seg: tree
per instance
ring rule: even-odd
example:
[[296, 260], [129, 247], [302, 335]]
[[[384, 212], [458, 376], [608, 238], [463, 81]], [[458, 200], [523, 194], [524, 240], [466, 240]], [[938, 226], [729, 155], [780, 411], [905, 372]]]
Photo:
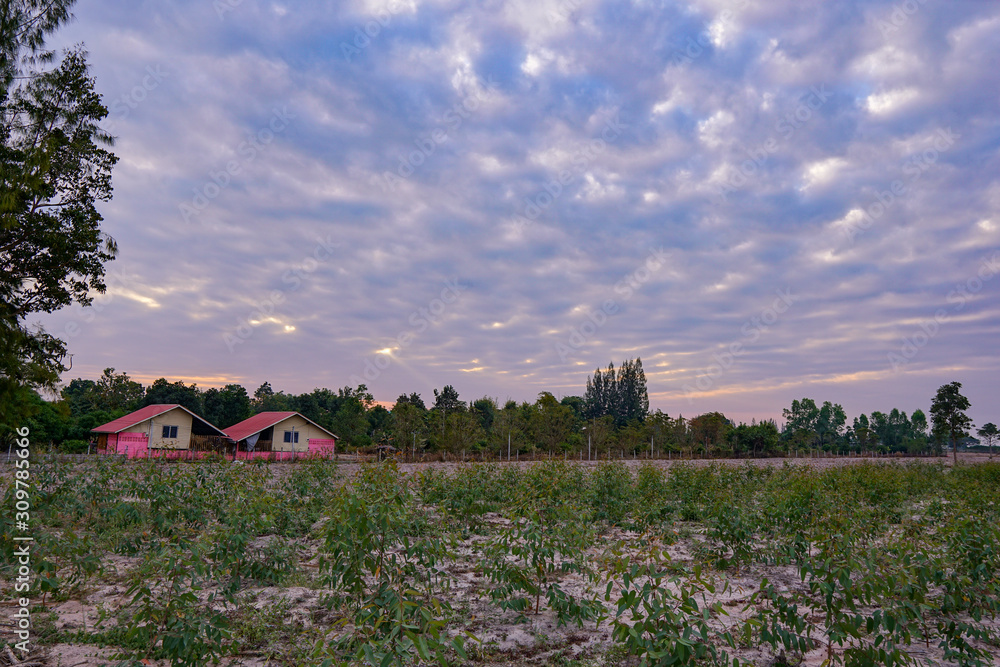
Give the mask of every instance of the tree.
[[584, 407], [585, 405], [583, 397], [577, 396], [565, 396], [560, 401], [561, 404], [571, 409], [577, 419], [584, 419]]
[[811, 448], [820, 439], [817, 430], [820, 412], [813, 399], [804, 398], [800, 401], [794, 399], [790, 408], [783, 409], [783, 416], [785, 423], [782, 438], [796, 450], [803, 448]]
[[756, 427], [751, 427], [750, 439], [752, 444], [753, 450], [762, 454], [771, 455], [778, 451], [780, 437], [777, 425], [774, 420], [767, 420], [756, 424]]
[[[393, 432], [393, 416], [391, 412], [381, 405], [374, 405], [367, 413], [367, 417], [372, 440], [379, 444], [387, 444], [390, 439]], [[401, 448], [405, 448], [407, 443], [405, 437], [400, 444]]]
[[113, 369], [106, 369], [100, 383], [92, 380], [78, 378], [73, 380], [61, 390], [62, 403], [66, 406], [69, 420], [64, 433], [65, 440], [90, 440], [93, 436], [90, 430], [99, 425], [107, 423], [139, 407], [144, 399], [144, 391], [141, 385], [130, 380], [125, 373], [116, 374]]
[[633, 421], [643, 422], [649, 411], [648, 395], [645, 376], [640, 359], [624, 361], [617, 373], [612, 362], [604, 372], [598, 368], [592, 377], [588, 377], [581, 413], [585, 418], [591, 420], [607, 415], [614, 417], [617, 428], [621, 428]]
[[432, 390], [436, 400], [432, 409], [448, 412], [464, 411], [466, 407], [464, 402], [460, 401], [458, 391], [451, 385], [446, 385], [440, 392], [436, 389]]
[[987, 423], [976, 432], [982, 438], [986, 440], [986, 443], [989, 448], [989, 458], [993, 459], [993, 447], [1000, 434], [996, 425], [992, 423]]
[[614, 419], [610, 414], [596, 419], [590, 419], [583, 428], [583, 435], [586, 440], [589, 452], [596, 456], [608, 449], [611, 442], [614, 431]]
[[913, 412], [908, 422], [905, 419], [905, 412], [901, 414], [905, 423], [904, 423], [903, 446], [908, 453], [913, 454], [918, 454], [926, 452], [928, 448], [928, 441], [926, 433], [927, 429], [927, 421], [926, 416], [922, 410], [918, 409]]
[[876, 411], [871, 414], [871, 426], [882, 446], [889, 451], [899, 451], [903, 449], [907, 441], [913, 438], [914, 432], [913, 426], [905, 413], [894, 408], [887, 414]]
[[534, 406], [530, 426], [531, 434], [544, 451], [562, 451], [577, 428], [575, 417], [571, 408], [561, 404], [550, 392], [541, 392]]
[[509, 453], [513, 456], [515, 452], [526, 451], [529, 447], [528, 420], [531, 414], [527, 409], [527, 403], [524, 407], [512, 400], [507, 400], [503, 407], [496, 412], [492, 427], [487, 434], [487, 439], [490, 446], [496, 450], [502, 459]]
[[68, 385], [61, 390], [60, 395], [68, 404], [72, 413], [76, 415], [84, 414], [96, 410], [97, 398], [96, 382], [88, 379], [76, 378], [71, 381]]
[[820, 447], [825, 449], [828, 439], [831, 444], [842, 436], [844, 427], [846, 423], [846, 414], [843, 408], [840, 404], [832, 404], [828, 401], [825, 401], [819, 411], [816, 418], [815, 429], [818, 436]]
[[339, 389], [331, 404], [335, 411], [332, 416], [331, 425], [333, 432], [343, 439], [345, 443], [358, 447], [365, 447], [371, 444], [367, 411], [374, 406], [374, 399], [365, 385], [361, 384], [356, 388], [346, 387]]
[[454, 454], [458, 454], [464, 450], [476, 449], [476, 446], [485, 436], [477, 416], [464, 410], [440, 410], [434, 409], [429, 412], [429, 442], [437, 449]]
[[31, 400], [33, 404], [31, 416], [24, 423], [29, 427], [32, 439], [37, 442], [60, 443], [66, 439], [71, 425], [71, 418], [68, 403], [64, 400], [51, 402], [43, 400], [36, 392], [31, 391]]
[[770, 420], [758, 423], [754, 420], [750, 425], [742, 423], [728, 433], [732, 451], [736, 455], [742, 455], [747, 454], [753, 457], [770, 454], [776, 451], [780, 438], [776, 424]]
[[661, 448], [669, 442], [670, 430], [672, 421], [669, 415], [658, 409], [651, 414], [645, 422], [648, 435], [655, 443], [657, 447]]
[[111, 200], [111, 171], [118, 158], [105, 149], [113, 140], [96, 125], [108, 113], [95, 89], [82, 48], [70, 51], [57, 64], [54, 54], [43, 49], [45, 38], [69, 19], [73, 0], [11, 0], [4, 3], [0, 24], [0, 231], [0, 420], [10, 420], [14, 394], [22, 387], [53, 387], [57, 381], [66, 352], [65, 342], [37, 327], [28, 327], [27, 318], [35, 313], [49, 313], [74, 303], [90, 305], [94, 293], [105, 292], [105, 266], [117, 253], [115, 242], [101, 230], [97, 202]]
[[816, 428], [816, 424], [819, 417], [819, 411], [813, 399], [803, 398], [801, 401], [797, 400], [793, 400], [790, 408], [783, 409], [783, 417], [785, 421], [785, 431], [793, 433], [800, 431], [810, 431], [815, 432]]
[[642, 424], [638, 421], [634, 420], [618, 431], [617, 438], [617, 447], [620, 452], [630, 453], [634, 456], [640, 451], [648, 449], [648, 442], [645, 431]]
[[145, 390], [141, 384], [132, 380], [126, 373], [115, 373], [115, 368], [106, 368], [94, 386], [95, 399], [94, 406], [98, 410], [131, 412], [140, 406], [145, 394]]
[[872, 431], [868, 417], [864, 414], [862, 414], [853, 420], [853, 437], [859, 448], [859, 452], [862, 453], [867, 449], [872, 439]]
[[646, 381], [640, 358], [623, 362], [619, 370], [617, 382], [616, 422], [621, 426], [634, 422], [643, 422], [647, 417], [649, 410], [649, 405]]
[[426, 437], [426, 411], [422, 410], [411, 402], [406, 400], [404, 394], [391, 410], [393, 421], [393, 429], [396, 437], [397, 447], [408, 450], [423, 442]]
[[720, 412], [711, 412], [696, 417], [690, 420], [689, 426], [693, 439], [703, 447], [703, 452], [706, 456], [710, 456], [714, 449], [718, 448], [720, 444], [727, 442], [728, 432], [731, 428], [731, 422]]
[[426, 407], [420, 395], [415, 392], [411, 392], [408, 397], [405, 393], [397, 397], [396, 405], [403, 403], [409, 403], [420, 409], [421, 411], [425, 411]]
[[953, 461], [957, 465], [957, 449], [959, 441], [967, 435], [973, 421], [963, 412], [970, 407], [970, 402], [960, 391], [962, 384], [956, 381], [942, 386], [938, 389], [930, 410], [933, 426], [933, 433], [938, 441], [950, 441], [953, 449]]
[[275, 394], [269, 382], [265, 381], [255, 390], [252, 402], [255, 408], [259, 407], [259, 405]]
[[228, 384], [221, 389], [211, 388], [205, 391], [203, 395], [204, 411], [206, 420], [221, 428], [227, 428], [248, 418], [253, 414], [253, 410], [250, 398], [245, 388], [238, 384]]
[[[605, 387], [605, 376], [599, 367], [592, 377], [588, 377], [584, 399], [584, 417], [591, 420], [611, 413], [608, 397], [610, 387]], [[608, 382], [613, 384], [615, 380], [613, 364], [609, 366], [609, 377]]]
[[471, 404], [469, 409], [471, 413], [477, 417], [484, 432], [489, 432], [495, 419], [498, 408], [495, 400], [489, 397], [484, 397], [475, 401]]
[[[266, 381], [256, 389], [251, 404], [253, 413], [281, 411], [293, 411], [293, 397], [283, 392], [274, 392], [269, 382]], [[328, 427], [330, 424], [320, 424]]]
[[149, 386], [141, 405], [168, 404], [179, 404], [200, 416], [204, 415], [204, 409], [202, 395], [196, 384], [186, 385], [181, 381], [170, 383], [164, 378], [159, 378]]
[[686, 449], [692, 458], [694, 454], [694, 445], [692, 433], [689, 427], [689, 421], [679, 414], [677, 418], [670, 420], [668, 436], [668, 442], [672, 448], [681, 453]]

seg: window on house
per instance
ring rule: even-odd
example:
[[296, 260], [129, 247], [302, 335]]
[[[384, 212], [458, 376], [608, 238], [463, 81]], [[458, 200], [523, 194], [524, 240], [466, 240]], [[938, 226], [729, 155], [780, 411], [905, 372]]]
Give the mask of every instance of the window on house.
[[293, 431], [284, 431], [284, 443], [292, 443], [294, 444], [299, 442], [299, 432]]
[[166, 426], [166, 425], [162, 427], [162, 438], [169, 438], [173, 439], [177, 438], [178, 428], [177, 426]]

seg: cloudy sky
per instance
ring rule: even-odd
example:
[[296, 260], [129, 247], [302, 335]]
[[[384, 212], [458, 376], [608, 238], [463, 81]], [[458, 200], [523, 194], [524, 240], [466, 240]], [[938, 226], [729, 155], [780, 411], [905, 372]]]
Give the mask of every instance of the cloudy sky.
[[1000, 419], [997, 343], [1000, 321], [1000, 5], [994, 2], [737, 0], [673, 2], [374, 0], [281, 3], [264, 0], [79, 0], [75, 21], [56, 36], [55, 45], [85, 44], [121, 160], [114, 173], [115, 199], [101, 208], [121, 253], [109, 269], [109, 291], [90, 309], [70, 308], [41, 320], [47, 329], [68, 339], [75, 366], [66, 377], [94, 377], [109, 365], [146, 383], [160, 376], [211, 386], [237, 381], [252, 391], [264, 380], [291, 393], [365, 382], [380, 401], [453, 383], [465, 400], [485, 395], [532, 401], [540, 391], [579, 395], [594, 368], [639, 355], [646, 370], [652, 407], [689, 416], [716, 408], [737, 419], [776, 417], [796, 397], [841, 402], [849, 412], [927, 408], [938, 385], [961, 380], [977, 424]]

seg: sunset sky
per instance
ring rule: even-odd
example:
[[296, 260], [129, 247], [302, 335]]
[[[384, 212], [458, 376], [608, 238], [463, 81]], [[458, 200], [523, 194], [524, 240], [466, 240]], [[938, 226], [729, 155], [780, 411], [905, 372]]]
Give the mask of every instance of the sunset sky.
[[208, 387], [237, 381], [253, 391], [263, 380], [292, 393], [365, 382], [379, 401], [453, 384], [466, 401], [486, 395], [532, 401], [540, 391], [579, 395], [595, 367], [639, 356], [645, 367], [652, 408], [686, 416], [717, 409], [735, 420], [776, 416], [797, 397], [842, 403], [851, 419], [861, 411], [928, 408], [938, 385], [962, 381], [976, 425], [1000, 421], [1000, 276], [1000, 2], [835, 2], [789, 0], [664, 2], [378, 0], [333, 2], [79, 0], [75, 21], [50, 40], [59, 47], [85, 42], [97, 87], [111, 111], [105, 125], [116, 137], [115, 200], [100, 207], [120, 255], [109, 267], [108, 293], [89, 308], [71, 307], [38, 321], [68, 342], [74, 366], [63, 378], [92, 377], [111, 366], [147, 383], [160, 376]]

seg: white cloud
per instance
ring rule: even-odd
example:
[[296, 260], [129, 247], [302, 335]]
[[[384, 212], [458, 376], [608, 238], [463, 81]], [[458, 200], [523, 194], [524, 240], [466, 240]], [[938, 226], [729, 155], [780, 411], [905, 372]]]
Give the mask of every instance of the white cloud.
[[711, 148], [716, 148], [731, 141], [728, 134], [730, 126], [734, 123], [735, 119], [734, 115], [729, 111], [720, 109], [709, 117], [698, 124], [699, 133], [701, 141]]
[[833, 157], [804, 165], [804, 170], [802, 190], [807, 190], [815, 187], [825, 185], [829, 183], [843, 170], [850, 164], [845, 159], [838, 157]]
[[904, 108], [919, 97], [919, 91], [915, 88], [910, 87], [884, 91], [878, 91], [867, 96], [864, 101], [864, 108], [872, 114], [882, 116], [891, 114]]

